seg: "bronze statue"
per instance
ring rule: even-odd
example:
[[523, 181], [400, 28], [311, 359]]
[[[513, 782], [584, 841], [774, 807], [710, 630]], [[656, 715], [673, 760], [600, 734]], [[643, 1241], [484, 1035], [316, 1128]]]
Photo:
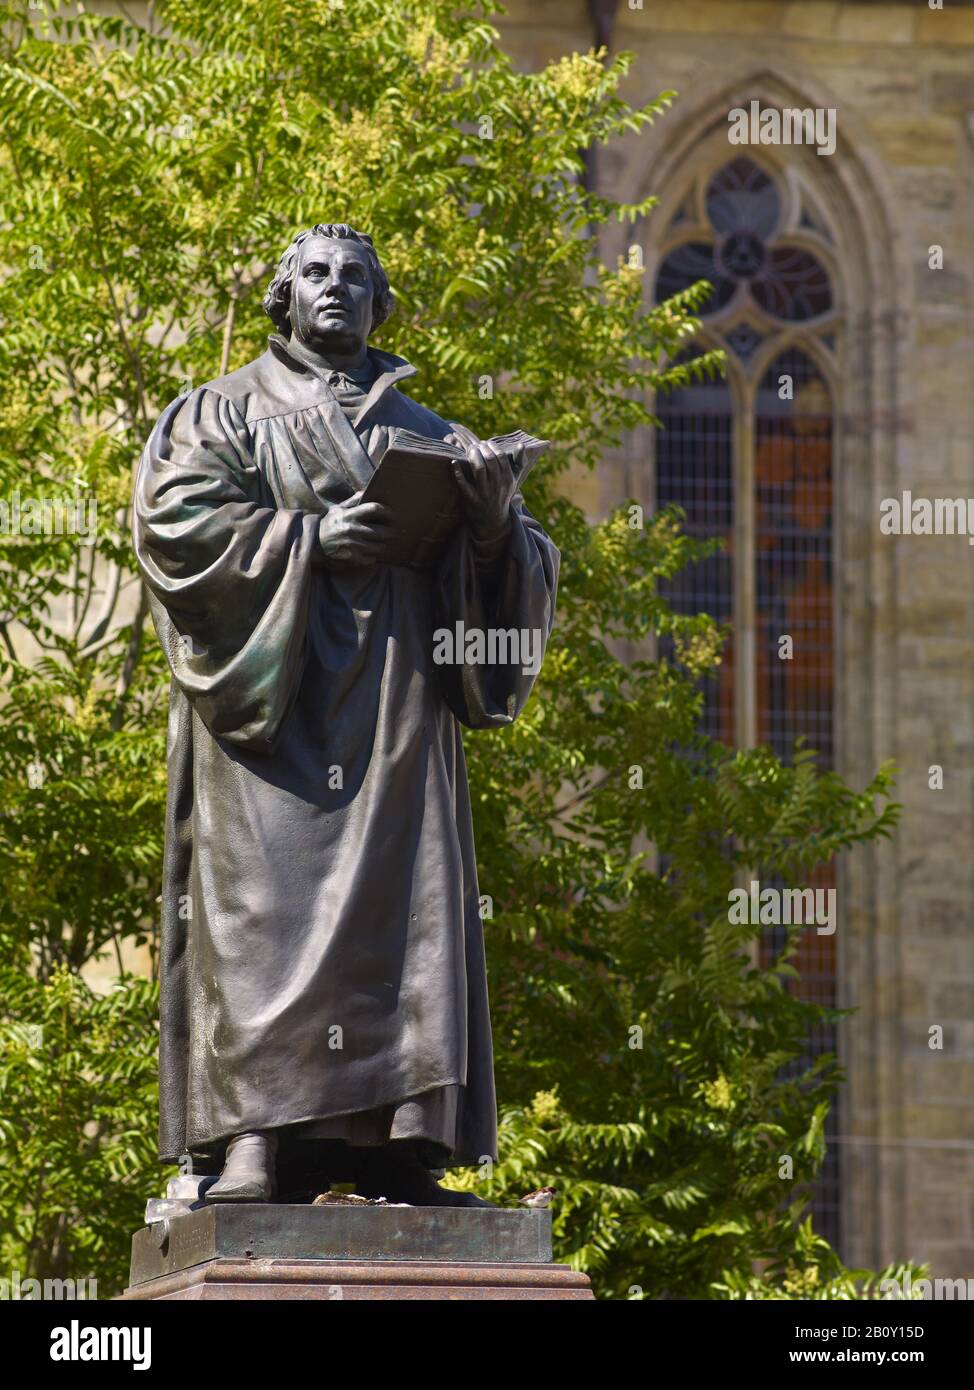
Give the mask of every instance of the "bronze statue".
[[[156, 628], [172, 669], [161, 971], [161, 1158], [191, 1155], [196, 1173], [222, 1172], [207, 1201], [263, 1201], [319, 1191], [330, 1181], [354, 1181], [359, 1194], [418, 1204], [479, 1204], [480, 1198], [441, 1189], [432, 1172], [496, 1156], [496, 1112], [480, 901], [460, 724], [479, 730], [509, 724], [524, 706], [537, 672], [515, 658], [436, 664], [433, 632], [449, 630], [551, 633], [559, 562], [556, 546], [523, 507], [515, 459], [412, 401], [398, 389], [416, 371], [403, 359], [367, 346], [369, 335], [391, 312], [394, 300], [370, 238], [342, 223], [302, 232], [285, 252], [263, 304], [277, 330], [258, 359], [175, 400], [162, 414], [146, 447], [136, 483], [134, 537]], [[385, 562], [400, 521], [392, 507], [360, 497], [392, 443], [416, 434], [451, 448], [462, 518], [424, 565]]]

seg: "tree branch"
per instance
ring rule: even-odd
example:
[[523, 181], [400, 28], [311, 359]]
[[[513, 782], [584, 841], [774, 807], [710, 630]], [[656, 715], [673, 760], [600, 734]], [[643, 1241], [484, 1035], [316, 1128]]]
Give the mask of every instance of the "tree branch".
[[116, 732], [121, 728], [124, 712], [124, 703], [135, 673], [140, 652], [145, 621], [148, 611], [148, 598], [146, 586], [142, 584], [140, 590], [140, 600], [138, 610], [134, 619], [127, 651], [115, 690], [116, 705], [112, 715], [111, 728]]

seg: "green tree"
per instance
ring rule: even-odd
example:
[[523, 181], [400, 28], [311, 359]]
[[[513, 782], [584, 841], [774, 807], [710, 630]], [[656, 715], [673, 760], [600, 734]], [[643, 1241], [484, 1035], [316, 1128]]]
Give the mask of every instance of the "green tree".
[[[623, 205], [586, 190], [581, 150], [639, 131], [663, 112], [671, 94], [635, 108], [618, 96], [629, 58], [574, 54], [530, 74], [516, 72], [498, 44], [493, 0], [172, 0], [150, 8], [148, 23], [0, 0], [0, 365], [0, 497], [97, 502], [97, 541], [22, 532], [0, 536], [0, 650], [6, 694], [0, 713], [3, 1032], [0, 1215], [4, 1260], [28, 1274], [98, 1274], [105, 1294], [123, 1280], [129, 1231], [161, 1177], [154, 1161], [152, 988], [123, 972], [123, 948], [140, 944], [154, 961], [165, 772], [165, 664], [147, 622], [127, 532], [131, 473], [155, 416], [178, 393], [256, 355], [268, 330], [259, 299], [274, 262], [297, 228], [343, 218], [373, 233], [399, 302], [380, 338], [419, 366], [415, 395], [486, 435], [522, 424], [560, 443], [526, 491], [565, 554], [558, 631], [536, 696], [513, 731], [467, 738], [483, 884], [495, 907], [487, 926], [505, 1148], [487, 1187], [505, 1200], [548, 1178], [565, 1187], [555, 1218], [559, 1253], [594, 1273], [601, 1292], [740, 1297], [756, 1260], [769, 1261], [760, 1288], [778, 1294], [841, 1274], [837, 1259], [798, 1222], [821, 1153], [823, 1116], [838, 1075], [829, 1058], [795, 1081], [781, 1078], [817, 1011], [789, 994], [787, 957], [767, 971], [753, 965], [754, 930], [727, 924], [727, 894], [742, 868], [794, 877], [892, 826], [888, 771], [857, 795], [803, 753], [787, 768], [762, 749], [735, 753], [698, 735], [699, 684], [719, 661], [722, 635], [708, 616], [677, 617], [659, 587], [697, 552], [668, 513], [639, 528], [627, 508], [591, 527], [559, 482], [569, 465], [592, 467], [627, 428], [651, 422], [646, 394], [716, 369], [713, 356], [667, 368], [694, 330], [698, 290], [647, 308], [639, 269], [600, 264], [594, 233], [614, 220], [639, 228], [651, 204]], [[106, 952], [118, 962], [118, 985], [103, 999], [85, 981]], [[673, 639], [672, 660], [619, 659], [619, 649], [646, 653], [654, 636]], [[793, 1182], [777, 1177], [782, 1152], [794, 1156]]]

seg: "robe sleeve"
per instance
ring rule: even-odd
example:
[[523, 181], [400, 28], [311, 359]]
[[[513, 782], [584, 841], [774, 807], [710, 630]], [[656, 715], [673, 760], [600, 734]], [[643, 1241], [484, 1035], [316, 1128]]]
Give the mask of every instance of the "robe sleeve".
[[175, 680], [211, 734], [256, 751], [271, 751], [302, 676], [312, 570], [322, 560], [318, 535], [320, 515], [270, 506], [252, 452], [250, 435], [239, 408], [228, 398], [203, 386], [169, 406], [158, 421], [142, 456], [135, 485], [133, 531], [137, 560], [148, 590], [150, 609]]
[[437, 667], [442, 693], [455, 716], [469, 728], [490, 728], [512, 723], [524, 707], [533, 687], [553, 625], [560, 559], [559, 551], [524, 505], [520, 492], [511, 502], [509, 532], [499, 552], [486, 557], [478, 551], [467, 526], [459, 527], [437, 569], [435, 583], [435, 626], [453, 631], [461, 621], [465, 632], [501, 629], [528, 633], [536, 655], [535, 670], [526, 670], [522, 664], [445, 664]]

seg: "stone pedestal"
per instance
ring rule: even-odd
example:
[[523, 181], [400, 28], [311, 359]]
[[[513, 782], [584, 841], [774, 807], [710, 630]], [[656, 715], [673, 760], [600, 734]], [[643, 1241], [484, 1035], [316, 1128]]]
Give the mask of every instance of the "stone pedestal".
[[587, 1277], [551, 1262], [551, 1217], [548, 1211], [377, 1206], [240, 1205], [220, 1204], [159, 1220], [134, 1235], [129, 1286], [121, 1299], [213, 1300], [344, 1299], [482, 1300], [593, 1299]]

